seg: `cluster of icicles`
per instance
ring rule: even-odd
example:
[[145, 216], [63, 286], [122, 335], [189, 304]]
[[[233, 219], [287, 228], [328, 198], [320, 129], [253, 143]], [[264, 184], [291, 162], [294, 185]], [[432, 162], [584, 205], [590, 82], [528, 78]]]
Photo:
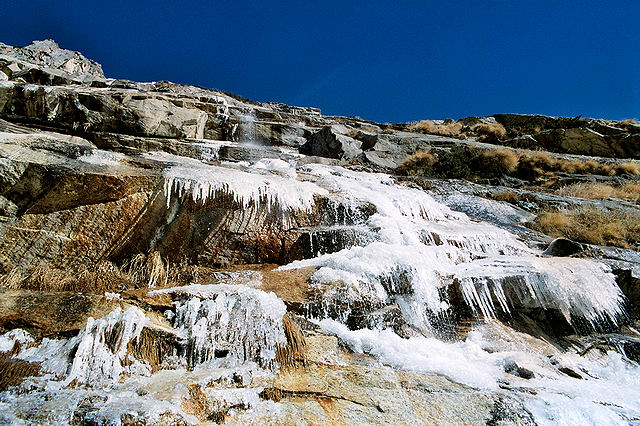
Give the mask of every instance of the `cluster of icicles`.
[[[228, 366], [250, 363], [269, 369], [277, 368], [276, 349], [286, 342], [282, 322], [286, 309], [284, 303], [273, 294], [241, 285], [195, 285], [184, 287], [164, 289], [150, 293], [151, 297], [156, 293], [172, 294], [176, 299], [173, 309], [165, 311], [172, 327], [166, 327], [151, 322], [138, 307], [132, 306], [124, 310], [118, 307], [106, 316], [98, 319], [89, 318], [86, 325], [76, 337], [61, 340], [43, 339], [40, 345], [23, 350], [18, 357], [28, 361], [41, 363], [45, 372], [53, 373], [66, 384], [108, 385], [125, 376], [150, 376], [152, 369], [143, 356], [141, 360], [134, 356], [132, 348], [139, 343], [144, 329], [155, 330], [175, 338], [176, 345], [172, 354], [166, 354], [167, 366], [173, 368], [191, 368], [218, 362]], [[19, 333], [12, 337], [7, 335], [7, 347], [14, 341], [28, 342], [34, 340]]]
[[[317, 283], [341, 282], [350, 287], [334, 296], [342, 302], [385, 304], [395, 302], [402, 308], [404, 317], [416, 326], [430, 328], [430, 314], [443, 315], [450, 307], [442, 288], [457, 281], [465, 301], [474, 311], [488, 319], [495, 317], [498, 311], [509, 313], [513, 306], [519, 306], [557, 309], [570, 321], [577, 316], [585, 319], [594, 326], [601, 320], [617, 321], [622, 312], [622, 295], [611, 272], [603, 265], [593, 261], [567, 258], [540, 258], [540, 253], [526, 247], [512, 234], [489, 224], [474, 222], [462, 213], [455, 212], [435, 200], [424, 191], [396, 184], [389, 175], [355, 172], [343, 168], [314, 164], [299, 169], [305, 176], [304, 181], [296, 174], [295, 167], [278, 160], [282, 164], [277, 174], [265, 173], [265, 167], [228, 168], [201, 164], [175, 165], [165, 172], [165, 190], [168, 201], [176, 193], [180, 195], [190, 192], [194, 200], [203, 202], [220, 192], [231, 195], [241, 207], [266, 203], [268, 209], [276, 205], [282, 210], [311, 210], [316, 196], [333, 193], [338, 196], [346, 213], [356, 212], [359, 205], [370, 203], [376, 207], [376, 213], [367, 218], [351, 218], [355, 229], [366, 229], [367, 238], [360, 239], [359, 244], [336, 252], [294, 262], [280, 269], [291, 269], [313, 266], [318, 268], [312, 279]], [[410, 281], [411, 291], [394, 295], [394, 281]], [[328, 294], [323, 299], [330, 300], [332, 295]]]

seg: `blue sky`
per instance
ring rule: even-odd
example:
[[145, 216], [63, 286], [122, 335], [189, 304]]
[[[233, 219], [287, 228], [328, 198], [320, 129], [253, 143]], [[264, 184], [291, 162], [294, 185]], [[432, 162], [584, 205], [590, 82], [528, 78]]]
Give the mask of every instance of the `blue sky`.
[[640, 1], [441, 1], [294, 2], [290, 1], [76, 1], [3, 0], [0, 10], [0, 42], [22, 46], [35, 39], [53, 38], [63, 47], [79, 51], [102, 64], [107, 76], [142, 81], [167, 80], [229, 91], [257, 101], [275, 101], [321, 108], [325, 114], [356, 116], [382, 122], [401, 122], [429, 118], [452, 118], [506, 112], [598, 117], [614, 119], [640, 118]]

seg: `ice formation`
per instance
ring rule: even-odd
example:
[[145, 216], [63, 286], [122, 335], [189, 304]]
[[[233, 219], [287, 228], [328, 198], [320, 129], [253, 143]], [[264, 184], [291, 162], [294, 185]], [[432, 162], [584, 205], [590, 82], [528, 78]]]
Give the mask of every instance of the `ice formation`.
[[242, 285], [196, 285], [156, 291], [155, 294], [171, 292], [179, 296], [179, 300], [175, 302], [175, 315], [173, 319], [173, 326], [184, 339], [185, 356], [190, 366], [210, 362], [217, 357], [224, 357], [238, 364], [254, 361], [265, 367], [274, 367], [277, 347], [285, 343], [282, 318], [286, 311], [284, 303], [273, 294]]
[[95, 149], [90, 152], [78, 158], [78, 160], [88, 163], [103, 166], [112, 166], [119, 165], [124, 158], [125, 158], [124, 154], [119, 153], [110, 151], [106, 151], [98, 149]]
[[[508, 379], [513, 388], [535, 389], [535, 395], [524, 393], [519, 394], [525, 406], [532, 414], [537, 424], [616, 424], [625, 425], [636, 421], [640, 412], [640, 368], [622, 360], [618, 353], [608, 352], [605, 356], [592, 359], [570, 352], [561, 354], [550, 345], [538, 349], [526, 340], [518, 341], [518, 333], [511, 331], [509, 335], [499, 337], [486, 332], [482, 327], [471, 332], [465, 340], [453, 343], [448, 343], [434, 338], [424, 337], [401, 338], [390, 330], [349, 330], [345, 325], [333, 320], [326, 319], [319, 322], [320, 326], [329, 333], [337, 336], [356, 352], [374, 355], [383, 363], [398, 369], [440, 373], [459, 383], [463, 383], [476, 388], [497, 391], [504, 382], [504, 372], [513, 361], [534, 371], [535, 376], [529, 380], [510, 375]], [[560, 372], [556, 366], [557, 362], [584, 373], [582, 379], [571, 377]]]
[[[449, 306], [444, 287], [459, 282], [466, 302], [478, 313], [489, 319], [496, 317], [497, 308], [509, 314], [510, 307], [524, 303], [531, 307], [552, 308], [560, 310], [570, 322], [576, 316], [583, 317], [594, 326], [601, 320], [615, 320], [622, 312], [622, 296], [608, 268], [594, 261], [571, 259], [541, 259], [540, 253], [528, 248], [508, 232], [489, 224], [473, 222], [465, 214], [452, 211], [423, 191], [398, 185], [388, 175], [356, 172], [334, 167], [315, 165], [306, 167], [306, 172], [316, 177], [318, 184], [339, 194], [346, 204], [372, 203], [378, 212], [364, 222], [372, 231], [370, 241], [362, 245], [292, 263], [281, 268], [286, 269], [314, 266], [318, 268], [312, 278], [317, 283], [342, 282], [349, 286], [349, 290], [340, 289], [333, 298], [344, 303], [369, 303], [382, 305], [395, 301], [403, 311], [406, 320], [418, 327], [431, 328], [428, 312], [445, 315]], [[323, 299], [332, 301], [331, 288]], [[408, 280], [411, 289], [405, 289]]]
[[139, 308], [131, 307], [124, 312], [118, 307], [105, 317], [97, 320], [90, 317], [78, 336], [79, 340], [75, 355], [66, 380], [67, 384], [75, 381], [79, 383], [95, 385], [117, 381], [124, 372], [129, 372], [135, 368], [140, 369], [144, 372], [150, 373], [150, 369], [139, 362], [128, 357], [128, 344], [138, 338], [145, 324], [146, 319], [144, 314]]
[[0, 352], [9, 352], [13, 350], [15, 345], [17, 344], [23, 347], [34, 341], [32, 337], [25, 330], [19, 329], [14, 329], [0, 336]]
[[[173, 314], [168, 316], [174, 328], [163, 328], [151, 322], [138, 307], [130, 307], [124, 311], [119, 307], [101, 319], [89, 318], [86, 325], [77, 336], [67, 339], [43, 339], [39, 345], [34, 345], [34, 339], [24, 330], [16, 329], [0, 336], [0, 352], [11, 351], [18, 342], [23, 346], [15, 356], [26, 361], [40, 363], [44, 375], [25, 380], [18, 391], [0, 392], [0, 423], [19, 423], [25, 418], [48, 424], [66, 424], [73, 413], [86, 401], [90, 401], [93, 408], [83, 419], [103, 424], [120, 424], [123, 415], [153, 423], [166, 413], [177, 415], [190, 424], [197, 424], [199, 420], [183, 411], [183, 401], [189, 398], [186, 383], [199, 383], [202, 388], [216, 382], [223, 388], [206, 389], [208, 401], [221, 410], [242, 408], [249, 409], [265, 404], [274, 405], [272, 401], [262, 401], [258, 395], [264, 388], [248, 387], [253, 377], [270, 376], [277, 367], [276, 349], [286, 342], [282, 320], [286, 310], [284, 303], [273, 294], [243, 285], [218, 284], [214, 285], [194, 285], [153, 291], [150, 295], [171, 294], [175, 301]], [[163, 362], [163, 370], [153, 374], [149, 365], [131, 356], [131, 345], [136, 344], [145, 326], [176, 335], [180, 348]], [[240, 382], [242, 389], [232, 388]]]
[[[475, 310], [481, 312], [486, 318], [493, 318], [498, 308], [504, 312], [509, 312], [514, 304], [529, 308], [558, 309], [571, 323], [571, 317], [576, 315], [584, 318], [594, 326], [603, 321], [609, 320], [615, 322], [622, 313], [623, 296], [609, 268], [597, 262], [587, 260], [568, 258], [508, 257], [483, 259], [459, 265], [456, 272], [456, 277], [460, 282], [463, 295], [467, 303]], [[494, 301], [498, 301], [499, 307], [496, 307]]]
[[218, 193], [232, 196], [235, 201], [244, 208], [251, 206], [257, 207], [263, 203], [270, 209], [279, 208], [283, 211], [294, 210], [301, 210], [310, 211], [314, 204], [314, 196], [326, 194], [327, 191], [310, 182], [300, 181], [270, 174], [260, 174], [258, 170], [254, 172], [224, 167], [213, 166], [201, 164], [191, 164], [187, 165], [176, 165], [167, 169], [165, 173], [165, 193], [169, 204], [174, 192], [181, 196], [189, 192], [194, 201], [203, 203], [212, 198]]

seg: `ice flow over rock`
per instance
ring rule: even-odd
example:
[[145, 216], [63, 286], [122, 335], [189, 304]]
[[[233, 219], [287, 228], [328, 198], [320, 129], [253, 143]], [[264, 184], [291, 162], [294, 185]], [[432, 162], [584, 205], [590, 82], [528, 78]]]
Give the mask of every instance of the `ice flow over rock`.
[[[494, 318], [499, 310], [508, 314], [513, 306], [559, 309], [570, 322], [578, 315], [594, 326], [603, 319], [615, 321], [622, 312], [623, 297], [609, 268], [597, 262], [570, 258], [541, 258], [541, 253], [524, 245], [513, 234], [489, 224], [474, 222], [462, 213], [452, 211], [424, 191], [396, 184], [389, 175], [356, 172], [336, 167], [312, 165], [306, 168], [307, 172], [317, 177], [317, 184], [339, 194], [344, 203], [372, 203], [378, 211], [363, 224], [370, 228], [372, 237], [368, 243], [329, 254], [294, 262], [281, 268], [285, 270], [311, 266], [318, 268], [312, 278], [317, 284], [341, 282], [349, 287], [335, 294], [335, 299], [352, 303], [368, 303], [382, 306], [392, 302], [397, 303], [408, 322], [421, 328], [431, 328], [433, 315], [446, 315], [450, 307], [447, 294], [443, 289], [451, 285], [459, 285], [465, 301], [474, 311], [488, 319]], [[331, 300], [331, 294], [325, 294], [324, 299]]]

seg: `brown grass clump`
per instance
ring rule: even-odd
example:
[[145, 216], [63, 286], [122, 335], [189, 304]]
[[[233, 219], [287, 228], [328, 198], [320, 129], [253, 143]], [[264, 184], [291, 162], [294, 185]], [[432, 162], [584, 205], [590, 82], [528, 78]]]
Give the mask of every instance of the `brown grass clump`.
[[398, 173], [405, 175], [429, 175], [433, 167], [437, 161], [436, 157], [431, 152], [423, 150], [419, 150], [408, 156], [402, 164], [397, 169]]
[[615, 170], [617, 175], [625, 175], [636, 176], [640, 175], [640, 164], [635, 162], [625, 162], [615, 166]]
[[453, 121], [446, 124], [437, 124], [431, 120], [422, 120], [410, 124], [408, 129], [424, 133], [445, 136], [456, 136], [460, 135], [463, 129], [463, 125], [461, 123]]
[[629, 210], [605, 211], [589, 207], [584, 207], [564, 212], [557, 210], [543, 212], [532, 222], [528, 224], [530, 228], [554, 237], [563, 237], [589, 244], [613, 246], [625, 248], [636, 248], [640, 240], [640, 213]]
[[557, 195], [568, 196], [592, 199], [599, 199], [614, 198], [634, 200], [640, 196], [640, 182], [629, 182], [622, 185], [610, 185], [598, 183], [585, 182], [587, 183], [577, 183], [565, 186], [556, 191]]
[[507, 149], [498, 149], [496, 150], [486, 150], [482, 151], [475, 157], [476, 169], [486, 169], [494, 174], [510, 174], [517, 170], [519, 162], [519, 156], [515, 151]]
[[166, 286], [169, 274], [168, 270], [168, 266], [162, 259], [158, 252], [154, 251], [147, 256], [141, 253], [136, 255], [124, 264], [124, 269], [130, 280], [139, 283], [143, 283], [150, 288], [161, 286]]
[[477, 133], [481, 139], [505, 139], [507, 135], [506, 130], [502, 124], [498, 123], [480, 123], [472, 126], [471, 131]]
[[620, 124], [627, 124], [634, 125], [639, 124], [638, 120], [634, 119], [627, 119], [619, 121]]
[[500, 192], [488, 194], [486, 198], [489, 198], [494, 200], [499, 201], [507, 202], [513, 204], [524, 201], [539, 203], [540, 201], [538, 197], [533, 194], [525, 193], [515, 193], [517, 192], [507, 190]]
[[179, 346], [175, 336], [158, 329], [149, 327], [145, 327], [141, 332], [139, 337], [130, 341], [127, 348], [127, 352], [136, 359], [146, 361], [149, 365], [154, 373], [158, 371], [164, 359], [174, 354]]
[[11, 289], [21, 289], [43, 291], [62, 291], [83, 292], [99, 294], [106, 292], [116, 292], [130, 289], [163, 286], [167, 285], [169, 268], [157, 252], [153, 252], [148, 256], [136, 255], [121, 268], [114, 263], [107, 261], [101, 261], [90, 267], [75, 271], [71, 271], [46, 265], [42, 265], [32, 269], [24, 271], [14, 268], [5, 273], [0, 275], [0, 287]]
[[477, 150], [465, 148], [455, 148], [448, 151], [441, 151], [436, 155], [428, 151], [418, 151], [408, 157], [396, 170], [399, 174], [406, 175], [464, 179], [490, 178], [502, 175], [510, 175], [523, 179], [534, 181], [542, 181], [542, 185], [554, 187], [557, 181], [556, 173], [579, 174], [592, 174], [606, 176], [640, 176], [640, 163], [634, 162], [628, 162], [616, 165], [603, 163], [592, 160], [583, 161], [558, 158], [553, 157], [545, 152], [521, 152], [511, 149], [503, 148], [499, 149]]

